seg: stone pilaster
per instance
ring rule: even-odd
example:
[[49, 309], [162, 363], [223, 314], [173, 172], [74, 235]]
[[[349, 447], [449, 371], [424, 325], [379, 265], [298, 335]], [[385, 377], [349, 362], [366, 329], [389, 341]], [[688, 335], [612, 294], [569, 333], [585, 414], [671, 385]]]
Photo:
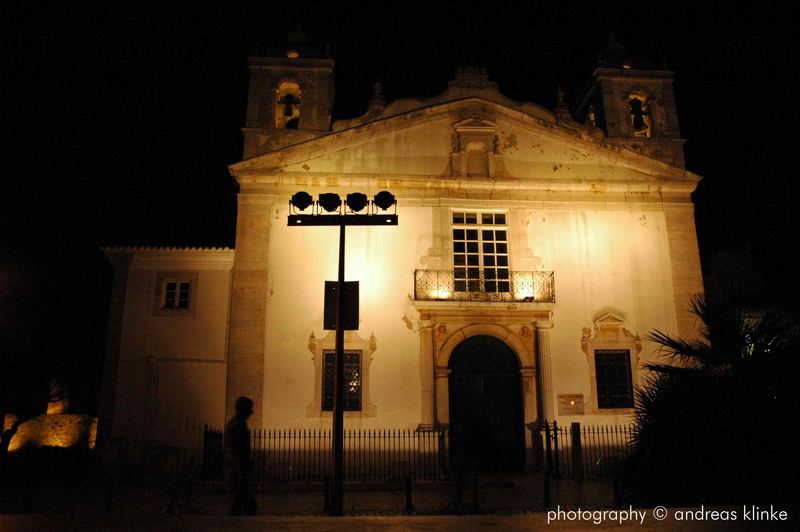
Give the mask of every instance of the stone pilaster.
[[552, 322], [536, 322], [536, 345], [537, 367], [538, 383], [540, 391], [539, 395], [541, 403], [539, 407], [541, 416], [551, 422], [554, 418], [552, 380], [550, 339], [550, 330], [552, 327]]
[[159, 416], [158, 412], [159, 408], [158, 399], [159, 375], [159, 366], [158, 359], [154, 356], [147, 356], [143, 361], [145, 365], [145, 388], [143, 396], [144, 406], [144, 424], [143, 428], [144, 432], [142, 440], [145, 446], [152, 446], [161, 444], [159, 429]]
[[674, 297], [679, 336], [684, 339], [691, 339], [697, 337], [697, 329], [696, 318], [689, 310], [692, 297], [703, 292], [703, 285], [698, 246], [697, 241], [693, 207], [691, 203], [665, 206], [665, 214], [669, 245]]
[[268, 252], [270, 225], [270, 212], [273, 202], [273, 196], [240, 193], [238, 197], [238, 211], [235, 259], [232, 274], [229, 343], [226, 395], [226, 418], [234, 414], [236, 397], [247, 396], [254, 402], [254, 412], [249, 424], [254, 429], [263, 425], [263, 398], [265, 351]]
[[100, 400], [100, 412], [97, 437], [97, 448], [102, 449], [104, 444], [109, 441], [112, 435], [112, 427], [116, 396], [116, 389], [123, 323], [129, 267], [133, 257], [133, 252], [117, 253], [113, 252], [107, 252], [107, 257], [113, 268], [113, 277], [106, 344], [106, 352], [103, 370], [103, 376]]
[[435, 424], [449, 424], [449, 376], [450, 370], [446, 367], [436, 367], [434, 371], [435, 381], [436, 413]]
[[530, 367], [523, 367], [520, 371], [522, 385], [524, 412], [524, 421], [526, 424], [534, 422], [537, 417], [537, 400], [535, 391], [536, 387], [535, 383], [536, 377], [536, 372], [534, 368]]
[[433, 373], [434, 357], [433, 348], [434, 350], [433, 322], [429, 320], [420, 320], [419, 324], [420, 342], [420, 367], [421, 389], [421, 425], [432, 425], [434, 421], [434, 390]]

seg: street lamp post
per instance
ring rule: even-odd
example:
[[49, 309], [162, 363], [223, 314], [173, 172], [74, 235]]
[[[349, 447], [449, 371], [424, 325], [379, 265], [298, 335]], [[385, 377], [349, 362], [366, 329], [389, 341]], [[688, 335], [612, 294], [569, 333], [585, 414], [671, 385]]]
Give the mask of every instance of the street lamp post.
[[[332, 444], [334, 464], [330, 511], [333, 516], [343, 516], [344, 447], [343, 436], [344, 390], [344, 318], [343, 313], [345, 305], [345, 228], [349, 225], [397, 225], [396, 200], [392, 194], [386, 191], [378, 192], [371, 201], [364, 193], [350, 193], [343, 202], [337, 193], [321, 193], [316, 201], [306, 192], [301, 191], [293, 195], [290, 201], [288, 226], [339, 226], [339, 247], [336, 316], [336, 339], [335, 343]], [[394, 213], [387, 212], [394, 206]]]

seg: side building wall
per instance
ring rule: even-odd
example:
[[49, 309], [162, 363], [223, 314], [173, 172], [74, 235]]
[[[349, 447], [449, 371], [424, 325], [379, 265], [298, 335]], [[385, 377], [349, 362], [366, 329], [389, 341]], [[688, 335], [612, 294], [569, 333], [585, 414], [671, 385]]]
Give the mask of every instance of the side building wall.
[[[231, 274], [234, 251], [227, 249], [135, 249], [107, 250], [109, 256], [120, 253], [133, 254], [128, 269], [120, 340], [114, 406], [113, 438], [124, 439], [133, 451], [146, 446], [199, 444], [204, 422], [219, 427], [224, 423], [225, 392]], [[183, 307], [180, 290], [188, 287], [188, 300]], [[176, 296], [168, 295], [170, 282], [174, 287]]]

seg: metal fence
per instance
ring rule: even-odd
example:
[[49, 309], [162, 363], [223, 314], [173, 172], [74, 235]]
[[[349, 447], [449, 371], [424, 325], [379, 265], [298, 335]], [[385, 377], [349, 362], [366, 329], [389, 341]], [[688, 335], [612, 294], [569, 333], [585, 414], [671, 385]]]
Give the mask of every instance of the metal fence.
[[592, 478], [613, 476], [615, 465], [629, 455], [633, 431], [633, 425], [610, 425], [582, 426], [578, 423], [573, 423], [569, 426], [560, 426], [555, 421], [551, 424], [544, 423], [542, 430], [544, 434], [547, 465], [555, 478]]
[[[344, 471], [346, 481], [398, 481], [408, 476], [415, 480], [441, 480], [447, 478], [449, 467], [449, 433], [445, 430], [393, 430], [378, 429], [374, 430], [345, 430], [344, 435]], [[542, 424], [534, 434], [543, 445], [546, 466], [554, 478], [595, 478], [611, 476], [618, 462], [628, 456], [633, 432], [633, 425], [582, 425], [578, 423], [562, 426], [555, 422]], [[273, 482], [318, 482], [332, 474], [331, 431], [307, 429], [257, 429], [250, 432], [252, 457], [257, 481]], [[223, 433], [206, 426], [203, 438], [203, 478], [222, 478], [223, 456]]]
[[[344, 435], [344, 472], [346, 481], [398, 481], [408, 476], [415, 480], [441, 480], [447, 473], [447, 431], [430, 430], [426, 431], [401, 429], [397, 430], [345, 430]], [[252, 457], [257, 480], [274, 482], [321, 481], [333, 471], [331, 448], [331, 430], [295, 429], [282, 430], [266, 429], [257, 429], [250, 432]], [[206, 427], [204, 438], [204, 464], [203, 473], [206, 478], [219, 478], [222, 473], [222, 432]]]
[[[497, 302], [507, 301], [530, 302], [555, 302], [554, 275], [553, 271], [510, 271], [500, 280], [492, 270], [485, 271], [469, 267], [463, 279], [455, 275], [456, 270], [415, 270], [415, 301], [428, 301], [447, 300]], [[491, 274], [491, 279], [487, 278]]]

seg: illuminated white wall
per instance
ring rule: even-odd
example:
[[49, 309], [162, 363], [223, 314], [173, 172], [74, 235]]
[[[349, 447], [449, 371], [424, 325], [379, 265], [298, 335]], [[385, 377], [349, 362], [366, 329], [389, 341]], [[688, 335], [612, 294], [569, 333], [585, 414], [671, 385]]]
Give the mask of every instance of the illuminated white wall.
[[[563, 203], [543, 209], [511, 208], [510, 240], [520, 247], [526, 244], [534, 259], [522, 258], [512, 249], [513, 270], [529, 269], [534, 262], [540, 270], [555, 271], [556, 302], [553, 312], [553, 328], [550, 335], [552, 359], [553, 405], [559, 394], [582, 394], [588, 406], [594, 393], [586, 354], [581, 349], [582, 331], [608, 309], [626, 316], [625, 328], [643, 337], [653, 329], [676, 331], [676, 322], [666, 225], [663, 212], [647, 205], [621, 204], [591, 206], [578, 210]], [[413, 427], [420, 422], [419, 336], [413, 299], [413, 270], [432, 266], [422, 263], [433, 244], [434, 208], [400, 208], [398, 227], [352, 227], [347, 229], [347, 280], [360, 280], [360, 337], [367, 340], [373, 332], [378, 345], [370, 369], [370, 401], [378, 407], [376, 418], [347, 414], [347, 427]], [[305, 407], [314, 400], [315, 370], [307, 344], [312, 331], [318, 341], [328, 334], [322, 327], [324, 281], [337, 279], [338, 227], [286, 227], [287, 209], [278, 208], [270, 234], [269, 283], [264, 393], [265, 401], [264, 427], [329, 427], [330, 417], [308, 416]], [[625, 422], [625, 416], [614, 414], [592, 414], [587, 405], [585, 416], [561, 419], [597, 423]], [[640, 357], [640, 364], [653, 357], [654, 346], [645, 342]], [[446, 240], [450, 227], [442, 228]]]
[[[360, 281], [360, 337], [367, 339], [374, 333], [377, 345], [370, 367], [370, 400], [377, 408], [377, 417], [364, 417], [347, 413], [346, 422], [347, 427], [414, 428], [419, 422], [420, 400], [419, 364], [419, 336], [413, 324], [416, 312], [413, 307], [413, 271], [420, 266], [418, 260], [431, 247], [431, 211], [423, 208], [400, 208], [398, 212], [400, 225], [391, 227], [348, 227], [346, 238], [346, 281]], [[314, 398], [315, 370], [308, 344], [310, 333], [320, 340], [328, 334], [322, 327], [323, 314], [324, 280], [337, 280], [338, 256], [338, 227], [286, 227], [287, 208], [279, 208], [276, 213], [270, 236], [269, 279], [264, 390], [265, 403], [263, 427], [311, 427], [330, 428], [330, 416], [307, 417], [306, 407]]]
[[[626, 318], [625, 328], [643, 337], [653, 329], [675, 332], [676, 324], [669, 251], [664, 214], [651, 208], [644, 210], [636, 206], [619, 205], [600, 209], [575, 210], [562, 208], [557, 210], [537, 209], [526, 210], [525, 222], [531, 250], [542, 259], [541, 269], [555, 271], [556, 303], [553, 314], [554, 326], [550, 335], [553, 385], [554, 394], [583, 394], [585, 403], [589, 404], [593, 392], [587, 356], [581, 349], [582, 329], [592, 326], [593, 320], [607, 310], [621, 312]], [[587, 405], [587, 415], [578, 417], [559, 416], [559, 420], [604, 423], [622, 422], [628, 420], [624, 416], [608, 415], [590, 415]], [[640, 357], [641, 364], [652, 358], [655, 346], [645, 342]]]

